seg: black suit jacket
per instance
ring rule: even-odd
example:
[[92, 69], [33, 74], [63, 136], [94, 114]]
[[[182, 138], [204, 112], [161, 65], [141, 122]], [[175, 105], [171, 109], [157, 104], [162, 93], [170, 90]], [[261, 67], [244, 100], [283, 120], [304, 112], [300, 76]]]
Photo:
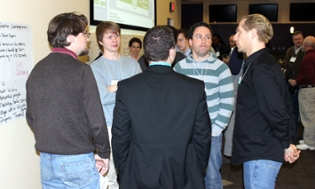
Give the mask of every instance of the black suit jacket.
[[112, 131], [112, 146], [115, 165], [120, 174], [120, 189], [143, 189], [147, 188], [162, 189], [204, 189], [204, 173], [208, 162], [211, 140], [211, 125], [206, 103], [205, 86], [204, 82], [176, 73], [171, 67], [163, 66], [152, 66], [142, 73], [125, 80], [119, 82], [116, 97], [116, 101]]
[[244, 57], [243, 53], [238, 52], [238, 48], [239, 47], [235, 46], [231, 54], [230, 61], [229, 59], [228, 65], [233, 76], [234, 75], [238, 75], [240, 70], [242, 66], [243, 61], [243, 57]]
[[[304, 57], [305, 53], [304, 53], [301, 48], [296, 55], [294, 49], [294, 45], [287, 50], [285, 58], [284, 67], [286, 71], [285, 72], [286, 80], [292, 79], [296, 79], [298, 73], [299, 67]], [[290, 93], [294, 94], [296, 90], [296, 87], [293, 87], [289, 85], [288, 84]], [[290, 60], [292, 56], [295, 56], [296, 58], [295, 62], [290, 62]]]

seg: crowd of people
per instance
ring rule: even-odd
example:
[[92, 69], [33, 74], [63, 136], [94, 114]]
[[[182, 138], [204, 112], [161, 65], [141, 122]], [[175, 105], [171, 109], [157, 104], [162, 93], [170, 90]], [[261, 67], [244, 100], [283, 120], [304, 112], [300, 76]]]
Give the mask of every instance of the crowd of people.
[[[147, 31], [142, 42], [139, 38], [134, 37], [129, 41], [130, 55], [125, 57], [119, 53], [121, 30], [118, 24], [110, 21], [104, 21], [97, 26], [95, 31], [100, 54], [92, 63], [88, 64], [79, 61], [77, 57], [88, 53], [87, 45], [90, 35], [87, 30], [88, 24], [86, 16], [75, 13], [64, 13], [56, 16], [49, 22], [47, 33], [52, 52], [36, 64], [26, 83], [27, 97], [26, 119], [35, 136], [36, 142], [35, 147], [40, 153], [41, 183], [43, 188], [130, 189], [223, 189], [220, 171], [222, 164], [243, 165], [243, 179], [245, 189], [266, 188], [275, 188], [277, 176], [283, 162], [293, 163], [299, 158], [300, 150], [315, 150], [315, 116], [314, 111], [315, 75], [315, 38], [311, 36], [304, 37], [302, 31], [296, 31], [292, 36], [294, 46], [287, 50], [284, 71], [265, 45], [273, 38], [273, 28], [268, 19], [260, 14], [253, 14], [242, 17], [235, 32], [229, 38], [229, 47], [218, 33], [214, 33], [209, 23], [197, 22], [189, 28], [177, 30], [170, 26], [155, 26]], [[295, 146], [299, 118], [304, 126], [303, 139]], [[144, 54], [139, 57], [139, 53], [143, 46]]]

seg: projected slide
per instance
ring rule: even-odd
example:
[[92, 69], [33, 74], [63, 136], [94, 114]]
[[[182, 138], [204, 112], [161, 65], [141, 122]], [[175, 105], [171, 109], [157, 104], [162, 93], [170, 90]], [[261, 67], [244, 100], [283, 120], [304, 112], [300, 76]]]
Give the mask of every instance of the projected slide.
[[94, 0], [94, 20], [103, 21], [112, 21], [121, 24], [135, 26], [140, 27], [149, 28], [153, 27], [155, 23], [154, 18], [155, 20], [155, 15], [154, 0], [118, 0], [114, 1], [104, 0]]

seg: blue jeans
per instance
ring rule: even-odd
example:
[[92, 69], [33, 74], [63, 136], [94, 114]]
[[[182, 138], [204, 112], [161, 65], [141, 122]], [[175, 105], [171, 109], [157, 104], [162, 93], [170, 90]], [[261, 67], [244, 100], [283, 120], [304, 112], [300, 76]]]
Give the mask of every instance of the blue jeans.
[[43, 189], [92, 189], [100, 189], [100, 176], [95, 165], [94, 153], [71, 155], [65, 155], [42, 153], [41, 151], [40, 156], [41, 182]]
[[222, 133], [217, 137], [211, 137], [211, 146], [210, 155], [207, 168], [207, 171], [204, 179], [205, 183], [205, 188], [208, 189], [223, 189], [222, 182], [222, 178], [220, 172], [221, 167], [222, 163], [222, 156], [221, 152], [222, 144]]
[[253, 161], [248, 161], [243, 164], [243, 172], [245, 189], [274, 189], [277, 176], [281, 167], [282, 163], [270, 160], [251, 160]]

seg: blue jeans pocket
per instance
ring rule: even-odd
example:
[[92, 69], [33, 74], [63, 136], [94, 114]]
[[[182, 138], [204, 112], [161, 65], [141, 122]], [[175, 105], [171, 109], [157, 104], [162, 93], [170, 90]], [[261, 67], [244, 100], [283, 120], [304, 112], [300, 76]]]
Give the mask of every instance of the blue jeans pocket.
[[91, 182], [95, 179], [94, 178], [98, 177], [100, 176], [94, 173], [97, 173], [96, 169], [95, 164], [91, 159], [86, 159], [81, 161], [73, 162], [66, 162], [61, 164], [61, 170], [64, 174], [64, 183], [69, 186], [81, 186]]

